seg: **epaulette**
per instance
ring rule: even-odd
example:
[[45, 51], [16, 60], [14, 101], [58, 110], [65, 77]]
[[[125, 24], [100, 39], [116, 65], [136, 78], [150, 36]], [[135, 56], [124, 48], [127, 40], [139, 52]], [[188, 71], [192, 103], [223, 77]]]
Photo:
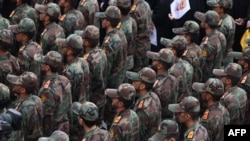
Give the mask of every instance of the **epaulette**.
[[210, 110], [206, 110], [203, 115], [202, 118], [203, 120], [207, 120], [208, 119], [209, 111]]
[[182, 56], [186, 56], [188, 51], [189, 50], [185, 50], [183, 54], [182, 55]]
[[247, 76], [244, 76], [240, 82], [241, 84], [245, 84], [247, 79]]
[[46, 101], [46, 96], [42, 95], [41, 94], [40, 98], [43, 103]]
[[153, 85], [153, 89], [159, 82], [159, 80], [156, 80]]
[[87, 59], [89, 55], [89, 53], [88, 53], [84, 55], [83, 58], [83, 59], [87, 60]]
[[207, 56], [207, 51], [204, 49], [202, 49], [202, 56], [205, 57]]
[[137, 7], [137, 5], [133, 5], [131, 8], [131, 11], [135, 11]]
[[22, 52], [24, 50], [25, 46], [22, 46], [19, 48], [19, 52]]
[[47, 82], [46, 80], [46, 82], [43, 86], [43, 88], [47, 89], [48, 87], [49, 89], [50, 81], [49, 79]]
[[204, 45], [205, 43], [205, 46], [208, 42], [208, 37], [206, 37], [203, 42]]
[[48, 29], [46, 27], [46, 30], [45, 28], [41, 34], [42, 37], [44, 34]]
[[139, 109], [143, 108], [144, 100], [140, 101], [137, 107]]
[[108, 36], [107, 38], [106, 36], [104, 43], [108, 43], [110, 38], [110, 36]]
[[194, 136], [194, 131], [190, 131], [187, 136], [187, 139], [192, 139]]
[[65, 13], [63, 16], [62, 14], [59, 18], [60, 21], [63, 21], [65, 19], [66, 15]]
[[9, 16], [10, 18], [13, 17], [14, 13], [15, 15], [15, 10], [13, 10], [10, 14]]
[[43, 48], [43, 44], [44, 43], [40, 42], [40, 47]]
[[113, 123], [119, 123], [122, 118], [122, 116], [117, 116], [116, 118], [115, 116]]
[[122, 28], [121, 27], [121, 23], [120, 21], [116, 27], [118, 29]]

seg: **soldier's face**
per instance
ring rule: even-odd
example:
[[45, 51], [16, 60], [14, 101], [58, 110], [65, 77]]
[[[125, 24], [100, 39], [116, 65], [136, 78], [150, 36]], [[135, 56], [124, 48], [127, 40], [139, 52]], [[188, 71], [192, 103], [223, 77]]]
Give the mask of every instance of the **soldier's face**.
[[22, 87], [19, 85], [14, 85], [12, 89], [12, 92], [18, 94], [18, 96], [21, 92]]
[[58, 4], [60, 7], [64, 7], [64, 3], [65, 5], [66, 0], [59, 0]]
[[101, 19], [102, 23], [102, 28], [106, 28], [107, 27], [107, 23], [108, 21], [104, 18]]
[[201, 28], [205, 28], [205, 22], [203, 21], [202, 20], [200, 24]]
[[207, 93], [206, 92], [202, 92], [201, 95], [201, 97], [202, 101], [206, 102], [208, 100], [206, 99]]
[[223, 82], [224, 86], [228, 86], [227, 85], [228, 80], [226, 76], [222, 76], [221, 75], [220, 80]]
[[15, 36], [16, 36], [16, 40], [19, 42], [21, 42], [23, 40], [24, 36], [24, 34], [22, 33], [16, 33]]
[[119, 102], [118, 98], [112, 98], [112, 107], [116, 109], [119, 105]]
[[156, 60], [152, 60], [152, 66], [151, 66], [153, 70], [157, 71], [157, 69], [159, 62]]
[[39, 14], [39, 19], [40, 21], [44, 21], [45, 19], [46, 14], [44, 13], [39, 13], [40, 15]]
[[179, 122], [182, 123], [186, 122], [187, 118], [187, 114], [184, 112], [179, 112], [178, 114], [177, 112], [177, 117]]

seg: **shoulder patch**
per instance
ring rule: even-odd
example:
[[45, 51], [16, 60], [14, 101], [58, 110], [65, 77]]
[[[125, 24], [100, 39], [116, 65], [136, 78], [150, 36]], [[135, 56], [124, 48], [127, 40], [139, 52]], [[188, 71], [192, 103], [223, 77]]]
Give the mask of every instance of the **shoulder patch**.
[[9, 16], [10, 18], [13, 17], [14, 13], [15, 15], [15, 10], [13, 10], [10, 14]]
[[137, 7], [137, 5], [133, 5], [131, 8], [131, 11], [135, 11]]
[[203, 120], [207, 120], [208, 119], [209, 111], [210, 110], [206, 110], [203, 115], [202, 118]]
[[47, 89], [48, 88], [50, 84], [50, 80], [46, 81], [46, 82], [43, 86], [43, 88]]
[[83, 59], [87, 60], [87, 59], [89, 55], [89, 53], [88, 53], [84, 55], [83, 58]]
[[188, 139], [192, 139], [194, 135], [194, 131], [190, 131], [187, 136]]
[[144, 100], [140, 101], [137, 107], [139, 109], [143, 108]]
[[220, 19], [218, 23], [219, 27], [222, 23], [222, 19]]
[[244, 76], [241, 81], [240, 83], [242, 84], [246, 84], [245, 83], [247, 79], [247, 76]]
[[207, 56], [207, 51], [204, 49], [202, 49], [202, 56], [205, 57]]
[[46, 30], [45, 28], [41, 34], [42, 37], [48, 29], [46, 27]]
[[24, 50], [25, 46], [22, 46], [19, 48], [19, 52], [22, 52]]
[[113, 129], [110, 129], [110, 133], [109, 131], [110, 135], [110, 137], [113, 138], [114, 137], [114, 133]]
[[182, 56], [186, 56], [188, 51], [189, 50], [185, 50]]
[[40, 47], [43, 48], [43, 44], [44, 43], [40, 42]]
[[206, 37], [203, 42], [205, 45], [208, 43], [208, 37]]
[[110, 38], [110, 36], [108, 36], [107, 38], [106, 36], [104, 43], [108, 43]]
[[42, 95], [41, 94], [40, 98], [43, 103], [46, 101], [46, 96]]
[[121, 27], [121, 23], [120, 21], [116, 27], [118, 29], [122, 28]]
[[63, 21], [65, 19], [66, 15], [65, 13], [63, 16], [62, 14], [59, 18], [60, 21]]
[[119, 123], [122, 118], [122, 116], [117, 116], [116, 118], [115, 116], [113, 123]]
[[153, 89], [159, 82], [159, 80], [156, 80], [153, 85]]

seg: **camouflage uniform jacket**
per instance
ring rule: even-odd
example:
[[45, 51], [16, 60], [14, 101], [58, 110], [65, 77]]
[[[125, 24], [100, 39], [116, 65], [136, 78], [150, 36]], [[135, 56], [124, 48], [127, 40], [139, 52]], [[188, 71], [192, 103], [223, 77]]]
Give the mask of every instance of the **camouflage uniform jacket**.
[[71, 88], [72, 94], [72, 102], [78, 101], [82, 102], [85, 101], [89, 91], [89, 74], [90, 74], [88, 62], [82, 58], [75, 58], [66, 64], [63, 71], [63, 75], [67, 77], [70, 81], [72, 86]]
[[108, 81], [107, 87], [110, 88], [118, 88], [118, 87], [123, 81], [124, 76], [125, 78], [125, 72], [127, 71], [123, 68], [127, 66], [123, 66], [125, 61], [127, 61], [123, 59], [126, 58], [122, 47], [123, 47], [123, 42], [121, 38], [118, 33], [118, 31], [119, 30], [115, 29], [107, 33], [106, 34], [103, 44], [102, 43], [102, 48], [105, 52], [108, 60], [108, 68], [107, 83]]
[[108, 131], [103, 129], [101, 129], [98, 127], [96, 127], [96, 128], [92, 130], [87, 133], [86, 132], [82, 140], [83, 141], [111, 141], [111, 139]]
[[95, 48], [91, 50], [86, 54], [84, 55], [84, 59], [87, 60], [88, 64], [89, 64], [90, 76], [90, 80], [89, 97], [85, 98], [89, 101], [91, 101], [95, 103], [98, 107], [102, 107], [104, 106], [106, 102], [106, 98], [104, 94], [104, 91], [106, 87], [107, 83], [107, 59], [106, 55], [104, 51], [98, 47], [95, 47]]
[[147, 94], [143, 96], [138, 98], [135, 104], [134, 111], [136, 111], [137, 115], [139, 116], [140, 122], [140, 130], [139, 128], [140, 138], [142, 140], [146, 140], [150, 137], [156, 132], [158, 131], [158, 127], [161, 121], [161, 112], [162, 108], [161, 107], [161, 103], [159, 97], [153, 92], [148, 92]]
[[121, 112], [116, 115], [111, 126], [109, 131], [112, 141], [139, 141], [139, 118], [137, 114], [132, 110], [128, 109], [125, 109], [127, 110]]
[[210, 139], [206, 128], [198, 122], [196, 122], [192, 127], [188, 128], [184, 134], [184, 141], [210, 141]]
[[226, 107], [230, 114], [230, 124], [240, 125], [244, 123], [245, 119], [245, 114], [247, 106], [247, 95], [245, 90], [237, 86], [236, 86], [229, 88], [224, 94], [221, 98], [220, 102], [221, 102], [222, 105]]
[[60, 53], [61, 53], [61, 48], [57, 46], [54, 44], [54, 40], [57, 38], [65, 38], [65, 34], [63, 28], [59, 25], [57, 23], [53, 22], [53, 23], [48, 24], [45, 28], [41, 34], [40, 43], [40, 45], [43, 50], [43, 54], [47, 54], [47, 52], [52, 51], [50, 50], [56, 51]]
[[34, 57], [35, 54], [43, 54], [41, 47], [37, 43], [30, 40], [31, 41], [26, 42], [23, 46], [20, 47], [18, 55], [18, 59], [20, 66], [21, 73], [25, 72], [26, 71], [30, 71], [34, 73], [40, 78], [40, 63], [36, 62], [33, 57]]
[[44, 125], [43, 127], [44, 135], [49, 136], [55, 130], [60, 130], [64, 131], [65, 130], [58, 128], [60, 127], [60, 123], [65, 122], [69, 120], [67, 115], [70, 109], [70, 106], [72, 102], [71, 90], [71, 86], [70, 82], [65, 76], [59, 75], [55, 72], [53, 75], [47, 76], [43, 82], [42, 86], [39, 91], [39, 97], [41, 97], [43, 103], [44, 109], [44, 122], [43, 120]]
[[207, 130], [209, 134], [210, 139], [213, 141], [224, 141], [224, 125], [228, 125], [230, 122], [230, 116], [228, 110], [218, 102], [216, 102], [216, 103], [208, 107], [208, 108], [204, 113], [201, 119], [201, 122], [200, 122]]
[[153, 92], [155, 92], [158, 96], [161, 102], [162, 110], [162, 119], [168, 118], [172, 118], [173, 117], [173, 113], [171, 113], [168, 109], [168, 104], [174, 103], [178, 103], [175, 100], [178, 93], [178, 88], [177, 86], [178, 82], [176, 78], [172, 75], [170, 75], [168, 71], [163, 74], [157, 76], [156, 80], [153, 86]]
[[66, 11], [64, 15], [60, 16], [59, 20], [60, 20], [58, 24], [64, 29], [64, 32], [67, 38], [70, 34], [73, 34], [75, 30], [83, 30], [85, 28], [86, 24], [84, 20], [84, 18], [81, 12], [77, 10], [73, 9]]
[[20, 68], [17, 58], [13, 56], [8, 52], [7, 53], [1, 56], [0, 57], [0, 65], [1, 63], [0, 70], [0, 83], [2, 83], [8, 85], [9, 85], [9, 84], [6, 79], [6, 77], [8, 73], [13, 74], [14, 74], [18, 75], [20, 71]]
[[95, 16], [95, 12], [99, 12], [99, 5], [97, 0], [81, 0], [79, 3], [77, 10], [79, 10], [82, 14], [85, 20], [87, 26], [88, 25], [94, 25], [99, 28], [100, 27], [100, 23], [98, 18], [96, 17]]
[[209, 78], [214, 75], [212, 73], [213, 69], [220, 69], [221, 67], [222, 55], [224, 47], [225, 49], [226, 43], [225, 36], [220, 32], [216, 30], [214, 32], [209, 35], [208, 35], [203, 38], [201, 43], [200, 46], [202, 50], [202, 64], [201, 68], [203, 73], [203, 82], [206, 82], [208, 78]]
[[4, 29], [8, 29], [10, 24], [9, 20], [3, 17], [2, 16], [0, 13], [0, 30]]
[[177, 95], [175, 101], [180, 102], [183, 98], [183, 97], [191, 95], [191, 88], [193, 76], [193, 66], [188, 62], [180, 58], [178, 59], [177, 59], [173, 66], [169, 69], [169, 74], [170, 74], [176, 77], [178, 82], [178, 97]]

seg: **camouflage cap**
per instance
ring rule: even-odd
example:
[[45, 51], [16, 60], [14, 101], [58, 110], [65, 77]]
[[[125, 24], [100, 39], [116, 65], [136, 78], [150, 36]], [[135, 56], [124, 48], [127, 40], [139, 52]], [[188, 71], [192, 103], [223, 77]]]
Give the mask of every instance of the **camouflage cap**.
[[242, 75], [242, 68], [239, 64], [235, 63], [230, 63], [223, 69], [213, 69], [213, 74], [217, 76], [225, 76], [227, 75], [237, 77], [241, 77]]
[[83, 49], [83, 42], [82, 37], [76, 34], [70, 34], [66, 39], [58, 38], [55, 40], [55, 44], [61, 47], [68, 47], [76, 49]]
[[198, 92], [208, 92], [213, 95], [215, 95], [222, 96], [224, 93], [224, 87], [223, 83], [220, 79], [216, 78], [210, 78], [205, 82], [207, 83], [202, 83], [194, 82], [192, 86], [193, 89]]
[[117, 0], [117, 4], [116, 5], [120, 7], [127, 7], [125, 8], [130, 7], [131, 7], [131, 0]]
[[170, 135], [174, 134], [178, 135], [179, 133], [179, 128], [177, 122], [173, 120], [167, 119], [162, 121], [161, 122], [158, 130], [159, 131], [155, 133], [150, 139], [151, 140], [156, 141], [154, 140], [158, 141], [162, 141], [168, 137]]
[[215, 7], [221, 6], [222, 7], [230, 9], [233, 7], [233, 0], [207, 0], [206, 2], [208, 6]]
[[86, 30], [75, 30], [75, 34], [79, 35], [80, 36], [84, 39], [84, 38], [91, 39], [99, 39], [99, 35], [100, 37], [99, 32], [99, 28], [93, 25], [89, 25], [84, 29]]
[[49, 3], [46, 5], [37, 4], [37, 2], [34, 7], [35, 7], [35, 9], [42, 13], [45, 13], [52, 17], [57, 18], [61, 15], [61, 13], [60, 8], [58, 4], [50, 2], [51, 3]]
[[124, 83], [120, 85], [119, 85], [118, 89], [106, 89], [105, 91], [105, 95], [106, 95], [112, 98], [119, 97], [121, 97], [126, 100], [134, 100], [135, 98], [136, 92], [134, 86], [128, 83]]
[[119, 8], [115, 6], [110, 6], [104, 11], [106, 12], [96, 12], [95, 15], [97, 18], [106, 18], [106, 17], [114, 19], [121, 19], [121, 13]]
[[2, 83], [0, 83], [0, 100], [9, 100], [10, 98], [10, 92], [9, 87]]
[[87, 101], [86, 101], [82, 104], [78, 102], [76, 102], [72, 103], [72, 104], [71, 108], [74, 113], [78, 115], [82, 118], [88, 121], [95, 121], [97, 120], [99, 116], [99, 112], [98, 108], [94, 103]]
[[166, 47], [170, 47], [182, 50], [186, 50], [187, 42], [186, 38], [180, 35], [177, 35], [173, 37], [171, 41], [171, 39], [163, 38], [160, 39], [161, 44], [165, 46]]
[[35, 24], [33, 20], [29, 18], [24, 18], [18, 23], [20, 24], [14, 25], [10, 25], [10, 27], [9, 27], [12, 32], [15, 33], [25, 32], [28, 33], [35, 32], [36, 30], [36, 28]]
[[64, 132], [60, 130], [56, 130], [49, 136], [51, 137], [41, 137], [37, 140], [40, 141], [69, 141], [69, 136]]
[[231, 54], [231, 56], [235, 59], [239, 59], [237, 60], [241, 59], [245, 59], [243, 57], [243, 53], [241, 52], [232, 51]]
[[191, 33], [198, 33], [200, 31], [200, 27], [198, 23], [194, 21], [189, 20], [185, 22], [183, 26], [183, 27], [178, 28], [174, 28], [173, 27], [172, 32], [176, 34]]
[[175, 58], [174, 54], [172, 50], [167, 48], [163, 48], [157, 53], [158, 52], [147, 51], [146, 56], [151, 59], [156, 60], [160, 60], [167, 63], [173, 63], [175, 62]]
[[24, 85], [22, 86], [33, 88], [31, 87], [36, 87], [38, 86], [38, 82], [39, 82], [36, 74], [32, 72], [25, 72], [20, 75], [19, 76], [10, 74], [7, 75], [7, 81], [11, 83], [11, 84], [18, 85]]
[[13, 45], [13, 37], [14, 37], [12, 32], [8, 29], [4, 29], [0, 30], [0, 43], [3, 42], [1, 43], [6, 43], [10, 45]]
[[200, 103], [198, 99], [192, 96], [186, 96], [188, 97], [184, 97], [180, 103], [176, 104], [170, 104], [168, 105], [168, 109], [172, 112], [200, 112]]
[[[231, 52], [231, 56], [234, 56], [232, 57], [236, 59], [240, 60], [238, 59], [243, 59], [250, 60], [250, 46], [246, 47], [243, 51], [244, 52], [233, 52], [235, 51]], [[248, 38], [249, 40], [250, 42], [250, 38]]]
[[206, 13], [198, 12], [198, 11], [194, 13], [194, 17], [199, 20], [202, 21], [206, 22], [210, 25], [214, 26], [218, 26], [220, 22], [220, 18], [217, 12], [216, 12], [212, 10], [208, 10]]
[[58, 67], [61, 66], [62, 61], [62, 57], [60, 53], [56, 51], [50, 51], [44, 56], [40, 54], [35, 54], [34, 56], [34, 60], [38, 62], [46, 64], [54, 67]]
[[145, 67], [141, 69], [138, 73], [136, 72], [127, 71], [126, 74], [127, 78], [135, 81], [140, 81], [148, 83], [152, 83], [151, 84], [155, 82], [156, 78], [156, 73], [153, 69], [148, 67]]

